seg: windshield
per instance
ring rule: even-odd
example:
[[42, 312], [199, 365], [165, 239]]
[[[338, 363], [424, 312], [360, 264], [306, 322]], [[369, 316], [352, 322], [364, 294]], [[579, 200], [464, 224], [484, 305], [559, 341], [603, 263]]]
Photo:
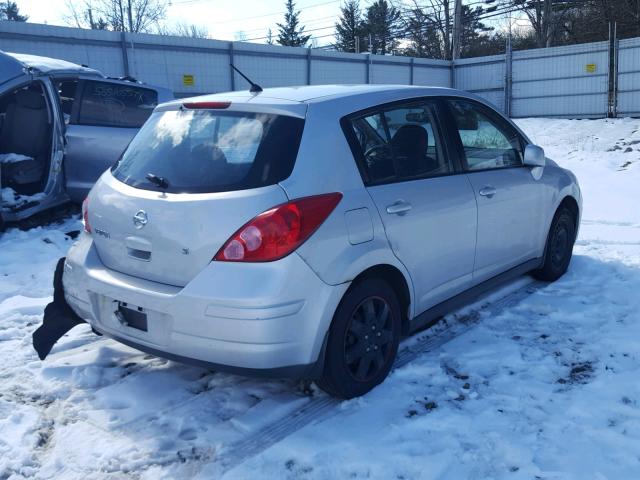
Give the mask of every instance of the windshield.
[[[277, 115], [239, 112], [227, 112], [204, 110], [179, 110], [154, 113], [144, 125], [112, 169], [113, 175], [119, 180], [133, 187], [151, 190], [161, 190], [173, 193], [200, 193], [239, 190], [271, 185], [280, 182], [290, 175], [296, 158], [304, 123], [301, 119]], [[166, 180], [166, 188], [161, 188], [155, 178]]]

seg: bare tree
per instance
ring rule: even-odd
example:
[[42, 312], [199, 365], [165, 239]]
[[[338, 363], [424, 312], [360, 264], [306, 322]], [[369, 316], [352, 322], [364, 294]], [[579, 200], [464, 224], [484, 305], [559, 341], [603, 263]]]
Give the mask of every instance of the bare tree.
[[572, 10], [575, 9], [576, 2], [571, 0], [508, 0], [502, 4], [507, 7], [513, 7], [525, 13], [535, 34], [536, 42], [538, 47], [548, 47], [552, 45], [564, 26], [564, 24]]
[[93, 28], [104, 23], [108, 29], [116, 31], [135, 32], [149, 32], [158, 27], [160, 21], [165, 18], [168, 0], [83, 0], [79, 5], [77, 1], [67, 0], [67, 9], [66, 22], [72, 25], [84, 28]]
[[109, 26], [105, 19], [99, 15], [96, 11], [92, 1], [88, 0], [78, 1], [66, 0], [65, 3], [67, 8], [67, 12], [63, 17], [67, 24], [80, 28], [89, 28], [95, 30], [106, 30]]
[[432, 17], [427, 11], [415, 4], [405, 15], [403, 19], [405, 31], [405, 36], [409, 43], [405, 50], [405, 55], [419, 57], [433, 58], [440, 59], [445, 58], [446, 54], [443, 50], [442, 39], [437, 28], [437, 24]]
[[[414, 0], [414, 4], [404, 18], [405, 28], [408, 36], [412, 43], [410, 50], [415, 54], [422, 54], [426, 53], [433, 58], [452, 59], [452, 21], [454, 0], [427, 0], [421, 4]], [[436, 41], [439, 45], [432, 45]]]
[[156, 32], [161, 35], [194, 38], [209, 38], [208, 29], [204, 26], [179, 22], [172, 27], [165, 25], [158, 26]]

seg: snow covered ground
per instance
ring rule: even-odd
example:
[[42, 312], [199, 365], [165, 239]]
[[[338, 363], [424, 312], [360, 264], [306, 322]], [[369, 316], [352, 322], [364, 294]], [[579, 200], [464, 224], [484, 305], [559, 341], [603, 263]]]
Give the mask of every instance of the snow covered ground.
[[[411, 479], [640, 479], [640, 171], [640, 120], [561, 120], [527, 119], [518, 122], [550, 157], [577, 173], [584, 195], [583, 220], [569, 273], [553, 285], [539, 285], [524, 277], [447, 321], [451, 328], [441, 326], [403, 344], [405, 353], [417, 349], [381, 386], [363, 398], [341, 403], [293, 381], [261, 381], [217, 373], [155, 358], [94, 335], [83, 325], [64, 338], [45, 362], [40, 362], [31, 348], [31, 337], [50, 298], [53, 267], [72, 242], [64, 233], [81, 228], [77, 220], [24, 232], [11, 229], [0, 238], [0, 478], [287, 478], [320, 479], [351, 478]], [[287, 424], [287, 431], [272, 430], [260, 436], [264, 426]]]

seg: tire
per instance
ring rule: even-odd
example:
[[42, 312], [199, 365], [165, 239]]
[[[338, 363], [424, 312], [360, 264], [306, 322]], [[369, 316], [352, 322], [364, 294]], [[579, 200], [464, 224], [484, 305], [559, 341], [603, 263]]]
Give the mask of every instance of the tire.
[[571, 259], [576, 232], [575, 217], [572, 211], [566, 207], [562, 207], [556, 212], [549, 231], [545, 248], [545, 253], [544, 262], [540, 268], [532, 272], [532, 275], [539, 280], [548, 281], [554, 281], [561, 277], [567, 270]]
[[324, 370], [318, 385], [329, 394], [340, 398], [347, 399], [363, 395], [382, 382], [389, 374], [396, 356], [401, 334], [401, 307], [394, 289], [384, 280], [377, 278], [368, 278], [353, 285], [347, 292], [337, 308], [331, 325], [326, 349]]

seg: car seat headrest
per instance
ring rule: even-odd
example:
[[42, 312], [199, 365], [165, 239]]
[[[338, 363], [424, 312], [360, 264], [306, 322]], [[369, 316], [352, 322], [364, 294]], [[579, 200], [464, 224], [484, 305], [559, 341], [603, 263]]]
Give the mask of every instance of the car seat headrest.
[[22, 89], [24, 90], [19, 90], [16, 94], [16, 103], [20, 106], [27, 108], [36, 110], [45, 108], [45, 102], [44, 98], [41, 93], [36, 92], [32, 90], [26, 90]]

